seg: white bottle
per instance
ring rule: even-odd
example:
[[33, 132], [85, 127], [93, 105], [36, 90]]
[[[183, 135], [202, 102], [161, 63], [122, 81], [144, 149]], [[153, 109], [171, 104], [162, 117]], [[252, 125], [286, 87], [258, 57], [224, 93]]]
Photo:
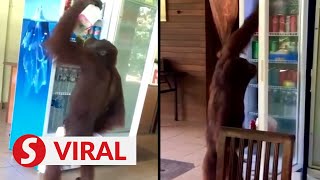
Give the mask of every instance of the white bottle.
[[90, 4], [83, 10], [79, 16], [79, 22], [74, 31], [74, 32], [77, 36], [80, 35], [86, 34], [89, 28], [93, 26], [99, 19], [101, 19], [102, 14], [100, 9], [97, 6]]

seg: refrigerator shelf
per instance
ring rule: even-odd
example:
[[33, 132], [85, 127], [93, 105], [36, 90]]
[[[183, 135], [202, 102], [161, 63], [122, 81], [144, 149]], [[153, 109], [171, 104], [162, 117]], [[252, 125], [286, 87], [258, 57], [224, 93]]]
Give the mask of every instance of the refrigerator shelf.
[[[269, 89], [279, 90], [290, 91], [297, 91], [297, 88], [295, 87], [290, 87], [276, 86], [269, 85]], [[254, 88], [258, 88], [258, 84], [252, 84], [252, 83], [247, 86]]]
[[71, 92], [56, 92], [52, 93], [55, 95], [59, 95], [70, 96], [71, 94]]
[[[298, 61], [296, 60], [269, 60], [269, 63], [274, 64], [298, 64]], [[254, 63], [258, 63], [258, 59], [249, 59], [249, 62]]]
[[[296, 32], [269, 32], [269, 36], [294, 36], [298, 37], [298, 33]], [[258, 36], [258, 32], [257, 32], [253, 35]]]
[[[274, 119], [281, 120], [296, 120], [296, 118], [295, 117], [291, 117], [278, 115], [268, 115], [270, 116], [274, 118]], [[258, 113], [256, 112], [247, 112], [251, 115], [254, 116], [258, 116]]]

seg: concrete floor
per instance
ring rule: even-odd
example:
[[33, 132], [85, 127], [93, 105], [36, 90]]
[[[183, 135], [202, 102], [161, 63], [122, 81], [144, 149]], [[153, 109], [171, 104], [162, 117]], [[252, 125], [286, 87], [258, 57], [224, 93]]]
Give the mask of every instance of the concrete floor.
[[[158, 180], [158, 135], [144, 135], [142, 136], [138, 136], [137, 141], [138, 146], [137, 153], [137, 157], [138, 161], [136, 166], [100, 166], [95, 168], [96, 175], [94, 180], [104, 180], [108, 179], [117, 180]], [[25, 168], [17, 164], [13, 158], [11, 153], [8, 149], [8, 142], [9, 138], [10, 126], [5, 121], [5, 111], [1, 110], [0, 113], [0, 180], [42, 180], [42, 174], [37, 173], [34, 169], [30, 168]], [[73, 180], [79, 176], [79, 170], [71, 170], [63, 172], [62, 180]]]
[[[206, 151], [205, 134], [205, 127], [204, 123], [192, 122], [188, 122], [184, 121], [176, 122], [172, 120], [161, 119], [161, 135], [160, 140], [161, 146], [161, 158], [174, 160], [192, 163], [195, 165], [195, 168], [175, 178], [175, 180], [198, 180], [202, 179], [202, 169], [203, 159]], [[295, 172], [292, 175], [292, 180], [301, 180], [301, 173]]]

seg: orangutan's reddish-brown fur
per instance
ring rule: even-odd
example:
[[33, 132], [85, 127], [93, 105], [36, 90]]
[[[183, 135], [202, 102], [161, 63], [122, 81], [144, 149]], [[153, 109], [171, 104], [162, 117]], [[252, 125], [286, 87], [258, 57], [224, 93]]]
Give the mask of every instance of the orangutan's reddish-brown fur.
[[[209, 88], [210, 95], [208, 105], [208, 113], [206, 137], [207, 145], [207, 151], [204, 160], [204, 180], [216, 180], [216, 170], [222, 170], [226, 167], [216, 167], [216, 148], [220, 144], [216, 144], [221, 126], [241, 128], [244, 120], [244, 97], [247, 86], [249, 82], [256, 74], [256, 67], [245, 59], [239, 57], [240, 54], [247, 45], [258, 27], [258, 7], [250, 17], [248, 17], [241, 28], [234, 32], [223, 46], [222, 50], [218, 54], [218, 61], [213, 75], [211, 84]], [[237, 165], [238, 158], [236, 154], [235, 157], [233, 165]], [[236, 173], [237, 168], [233, 167], [232, 172]]]
[[[117, 126], [123, 126], [125, 114], [123, 93], [120, 76], [115, 66], [117, 59], [117, 49], [113, 44], [108, 41], [104, 40], [89, 39], [83, 45], [70, 42], [70, 38], [75, 27], [80, 13], [90, 4], [95, 4], [101, 8], [102, 4], [100, 0], [77, 0], [73, 6], [68, 10], [64, 14], [55, 28], [52, 35], [45, 44], [48, 53], [55, 59], [58, 64], [69, 64], [79, 66], [81, 70], [79, 79], [71, 95], [69, 112], [64, 122], [66, 131], [66, 136], [92, 136], [94, 132], [98, 132], [111, 129]], [[47, 166], [45, 174], [45, 180], [60, 180], [61, 176], [61, 171], [59, 166]], [[81, 180], [93, 180], [94, 176], [94, 171], [93, 166], [81, 166]]]

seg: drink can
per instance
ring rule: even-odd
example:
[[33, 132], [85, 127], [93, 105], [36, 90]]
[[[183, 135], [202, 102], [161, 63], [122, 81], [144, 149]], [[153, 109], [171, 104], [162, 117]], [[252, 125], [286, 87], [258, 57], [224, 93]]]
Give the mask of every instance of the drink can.
[[279, 49], [279, 43], [276, 39], [272, 39], [270, 45], [270, 52], [277, 52]]
[[290, 32], [297, 32], [297, 16], [296, 15], [292, 15], [291, 17], [290, 15]]
[[275, 15], [276, 16], [272, 16], [272, 32], [279, 32], [279, 17]]
[[96, 39], [100, 39], [101, 33], [101, 29], [103, 29], [99, 26], [93, 26], [93, 37]]
[[283, 15], [279, 15], [279, 32], [285, 32], [286, 28], [285, 20], [286, 20], [285, 16]]
[[286, 25], [286, 32], [290, 32], [290, 25], [291, 27], [290, 21], [291, 17], [290, 16], [286, 16], [286, 23], [285, 21]]
[[259, 53], [258, 55], [258, 50], [259, 44], [257, 40], [254, 40], [252, 43], [252, 59], [258, 59]]

